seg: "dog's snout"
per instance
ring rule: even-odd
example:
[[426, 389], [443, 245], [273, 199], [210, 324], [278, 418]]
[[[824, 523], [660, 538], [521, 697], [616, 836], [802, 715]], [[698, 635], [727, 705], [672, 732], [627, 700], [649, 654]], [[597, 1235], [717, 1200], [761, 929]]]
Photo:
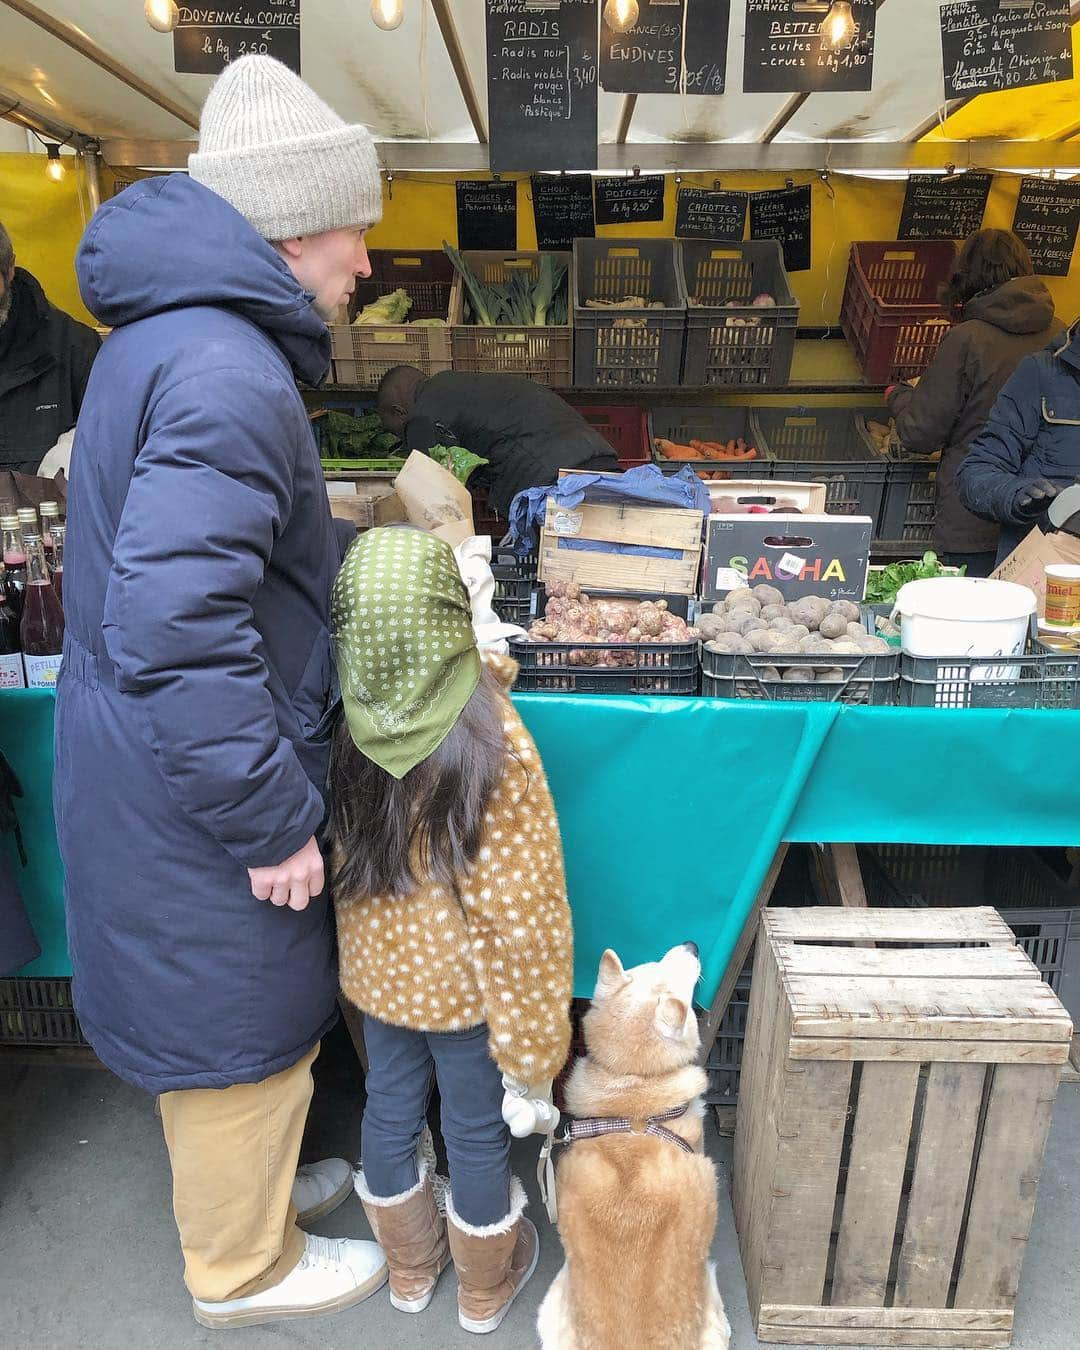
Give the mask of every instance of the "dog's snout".
[[689, 952], [693, 957], [698, 958], [700, 957], [700, 953], [698, 945], [693, 940], [682, 943], [683, 948]]

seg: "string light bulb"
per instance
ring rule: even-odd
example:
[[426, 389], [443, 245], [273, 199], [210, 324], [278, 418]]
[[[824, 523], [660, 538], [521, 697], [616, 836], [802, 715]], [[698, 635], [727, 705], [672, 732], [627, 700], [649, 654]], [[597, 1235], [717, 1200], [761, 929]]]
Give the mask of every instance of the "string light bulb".
[[640, 11], [638, 0], [606, 0], [603, 12], [603, 21], [611, 31], [618, 33], [626, 33], [633, 29], [638, 22]]
[[176, 0], [144, 0], [144, 15], [149, 26], [157, 32], [165, 34], [172, 32], [177, 26], [179, 19], [179, 11]]
[[853, 45], [856, 34], [856, 25], [849, 0], [833, 0], [829, 10], [819, 29], [822, 45], [827, 51], [838, 52], [849, 49]]
[[49, 179], [56, 183], [63, 181], [66, 172], [65, 167], [61, 159], [61, 149], [59, 144], [48, 144], [46, 148], [48, 159], [46, 167], [46, 174]]
[[371, 0], [371, 17], [376, 26], [384, 31], [393, 31], [401, 26], [404, 16], [404, 0]]

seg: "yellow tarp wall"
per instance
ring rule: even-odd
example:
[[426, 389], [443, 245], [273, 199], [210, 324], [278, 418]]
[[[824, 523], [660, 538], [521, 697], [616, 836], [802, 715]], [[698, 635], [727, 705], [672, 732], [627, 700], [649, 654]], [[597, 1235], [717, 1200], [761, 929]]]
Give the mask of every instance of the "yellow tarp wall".
[[75, 253], [85, 225], [83, 203], [88, 203], [83, 170], [73, 157], [64, 156], [65, 178], [61, 183], [54, 183], [45, 176], [46, 159], [42, 155], [2, 153], [0, 157], [0, 219], [13, 241], [17, 263], [39, 279], [51, 302], [83, 322], [94, 322], [79, 297], [74, 268]]

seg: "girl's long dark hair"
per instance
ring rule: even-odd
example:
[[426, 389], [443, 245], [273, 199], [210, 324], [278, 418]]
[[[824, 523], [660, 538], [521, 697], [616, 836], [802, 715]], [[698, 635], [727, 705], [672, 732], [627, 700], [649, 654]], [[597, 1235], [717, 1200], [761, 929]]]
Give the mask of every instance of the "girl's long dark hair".
[[507, 750], [502, 702], [505, 696], [493, 674], [485, 666], [476, 689], [440, 748], [398, 780], [366, 757], [356, 748], [343, 715], [335, 728], [330, 762], [331, 830], [339, 861], [333, 884], [341, 896], [409, 895], [421, 881], [435, 881], [456, 894], [458, 878], [478, 858], [488, 803], [504, 772]]
[[982, 229], [969, 236], [959, 251], [948, 279], [941, 288], [939, 298], [944, 309], [955, 320], [962, 319], [965, 305], [975, 297], [1018, 277], [1034, 275], [1032, 259], [1026, 245], [1012, 232], [1000, 229]]

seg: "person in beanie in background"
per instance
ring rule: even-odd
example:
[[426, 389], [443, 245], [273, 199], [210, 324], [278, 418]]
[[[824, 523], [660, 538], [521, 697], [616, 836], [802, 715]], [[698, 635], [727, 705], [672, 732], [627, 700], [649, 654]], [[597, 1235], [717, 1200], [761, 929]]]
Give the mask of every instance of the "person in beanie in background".
[[326, 1213], [352, 1192], [352, 1169], [341, 1159], [296, 1172], [319, 1042], [336, 1018], [337, 970], [318, 834], [325, 815], [326, 721], [334, 704], [328, 603], [342, 553], [297, 379], [318, 385], [330, 366], [327, 320], [369, 270], [363, 233], [382, 216], [376, 149], [366, 128], [347, 125], [296, 76], [272, 59], [253, 55], [228, 66], [207, 98], [190, 174], [144, 179], [103, 206], [88, 225], [76, 262], [87, 307], [113, 329], [92, 374], [77, 429], [69, 498], [65, 649], [57, 696], [55, 811], [64, 866], [75, 1003], [86, 1037], [105, 1064], [129, 1083], [157, 1094], [172, 1168], [174, 1208], [196, 1319], [206, 1326], [244, 1325], [343, 1309], [372, 1294], [388, 1278], [385, 1260], [374, 1242], [307, 1236], [297, 1224]]

